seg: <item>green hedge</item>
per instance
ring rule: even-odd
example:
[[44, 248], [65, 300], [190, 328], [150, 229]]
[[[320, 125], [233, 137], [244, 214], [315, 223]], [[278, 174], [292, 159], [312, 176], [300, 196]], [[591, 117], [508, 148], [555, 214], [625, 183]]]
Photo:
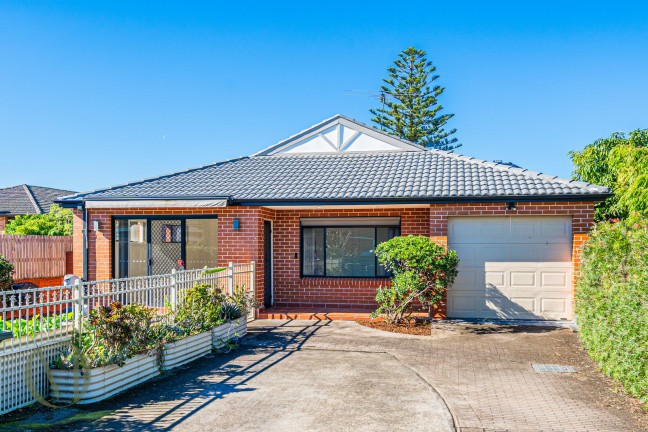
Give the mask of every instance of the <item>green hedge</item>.
[[583, 251], [581, 270], [581, 277], [577, 283], [576, 310], [581, 339], [593, 359], [597, 361], [605, 374], [621, 382], [628, 393], [640, 399], [648, 410], [648, 218], [635, 216], [616, 223], [608, 222], [599, 224], [593, 232]]

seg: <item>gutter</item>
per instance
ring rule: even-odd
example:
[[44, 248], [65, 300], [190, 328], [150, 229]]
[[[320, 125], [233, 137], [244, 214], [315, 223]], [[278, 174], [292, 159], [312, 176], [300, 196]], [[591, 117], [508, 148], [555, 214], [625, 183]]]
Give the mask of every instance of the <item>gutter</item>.
[[465, 197], [421, 198], [387, 198], [381, 199], [371, 198], [365, 199], [361, 198], [341, 199], [271, 199], [267, 200], [249, 199], [234, 200], [232, 204], [244, 206], [289, 206], [302, 205], [306, 206], [311, 205], [368, 205], [401, 204], [435, 204], [468, 203], [519, 202], [559, 202], [572, 201], [599, 202], [605, 200], [613, 194], [607, 193], [598, 193], [596, 194], [564, 195], [510, 196]]

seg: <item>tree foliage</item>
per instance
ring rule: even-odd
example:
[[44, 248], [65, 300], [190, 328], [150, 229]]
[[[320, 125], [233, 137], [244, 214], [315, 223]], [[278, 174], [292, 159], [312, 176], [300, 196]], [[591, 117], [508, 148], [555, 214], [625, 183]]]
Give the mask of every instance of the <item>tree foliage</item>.
[[428, 237], [411, 235], [395, 237], [378, 245], [375, 251], [378, 260], [388, 271], [392, 272], [391, 286], [378, 288], [376, 299], [379, 305], [373, 316], [383, 315], [388, 322], [398, 323], [411, 314], [413, 306], [417, 303], [428, 309], [430, 317], [434, 306], [439, 304], [448, 286], [452, 284], [457, 275], [457, 269], [459, 261], [455, 252], [433, 242]]
[[446, 89], [442, 86], [433, 84], [439, 77], [436, 73], [436, 68], [431, 61], [427, 60], [425, 51], [413, 47], [409, 47], [399, 54], [392, 67], [388, 68], [388, 76], [381, 87], [381, 99], [382, 107], [369, 110], [374, 116], [371, 120], [388, 131], [402, 138], [426, 147], [444, 150], [451, 150], [461, 146], [455, 136], [456, 128], [447, 131], [443, 128], [455, 114], [442, 113], [443, 108], [438, 99]]
[[5, 229], [5, 234], [22, 235], [38, 235], [61, 236], [72, 235], [73, 231], [72, 215], [72, 211], [68, 209], [64, 209], [55, 204], [51, 206], [49, 213], [44, 214], [24, 215], [18, 216], [6, 224]]
[[638, 129], [627, 134], [618, 132], [606, 138], [600, 139], [587, 146], [581, 152], [573, 151], [569, 153], [574, 165], [574, 179], [609, 187], [613, 195], [604, 202], [597, 206], [596, 215], [596, 221], [604, 220], [614, 217], [624, 217], [633, 212], [647, 212], [648, 205], [648, 129]]
[[0, 291], [8, 290], [13, 283], [14, 279], [13, 280], [14, 270], [14, 265], [3, 257], [4, 256], [0, 255]]
[[635, 215], [615, 223], [609, 222], [599, 223], [583, 249], [581, 269], [582, 276], [578, 279], [576, 294], [576, 311], [582, 341], [592, 358], [599, 363], [604, 373], [622, 382], [626, 391], [642, 400], [648, 409], [648, 247], [648, 217]]

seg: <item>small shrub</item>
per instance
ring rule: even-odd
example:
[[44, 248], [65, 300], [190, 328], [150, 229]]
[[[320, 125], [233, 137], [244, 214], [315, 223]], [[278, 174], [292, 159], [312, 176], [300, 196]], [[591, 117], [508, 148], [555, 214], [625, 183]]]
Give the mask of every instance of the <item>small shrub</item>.
[[428, 309], [428, 313], [431, 319], [432, 307], [439, 304], [448, 287], [452, 284], [457, 274], [457, 269], [459, 261], [455, 252], [433, 242], [427, 236], [410, 236], [396, 237], [380, 244], [376, 248], [375, 253], [380, 263], [393, 274], [391, 281], [391, 286], [378, 288], [376, 298], [379, 306], [372, 316], [382, 315], [388, 323], [398, 323], [411, 314], [413, 307], [417, 302]]
[[599, 224], [592, 233], [582, 252], [581, 276], [577, 281], [576, 310], [581, 340], [593, 359], [598, 362], [605, 374], [623, 383], [625, 390], [642, 401], [648, 410], [648, 218], [635, 216], [616, 223], [608, 222]]
[[222, 307], [222, 315], [225, 320], [234, 320], [247, 315], [252, 310], [259, 307], [259, 303], [252, 293], [252, 295], [246, 291], [244, 284], [241, 286], [236, 286], [232, 295], [226, 296], [225, 302]]
[[186, 290], [181, 297], [174, 319], [176, 325], [182, 329], [188, 334], [197, 334], [211, 329], [224, 322], [221, 310], [223, 305], [226, 301], [226, 297], [220, 290], [212, 288], [209, 284], [202, 283]]
[[103, 366], [111, 364], [123, 365], [127, 359], [151, 349], [155, 348], [152, 337], [156, 314], [155, 309], [136, 304], [123, 305], [119, 302], [114, 302], [109, 306], [103, 306], [90, 312], [85, 331], [74, 336], [72, 347], [53, 363], [53, 367], [64, 368], [71, 368], [76, 364], [84, 368], [90, 368]]
[[0, 255], [0, 291], [4, 291], [9, 289], [13, 283], [14, 279], [13, 280], [14, 270], [14, 265], [3, 257], [4, 256]]
[[15, 319], [2, 322], [0, 326], [0, 330], [11, 331], [15, 337], [28, 336], [32, 337], [41, 332], [60, 328], [63, 322], [71, 322], [74, 316], [74, 312], [64, 313], [64, 314], [48, 316], [42, 316], [38, 314], [29, 319]]

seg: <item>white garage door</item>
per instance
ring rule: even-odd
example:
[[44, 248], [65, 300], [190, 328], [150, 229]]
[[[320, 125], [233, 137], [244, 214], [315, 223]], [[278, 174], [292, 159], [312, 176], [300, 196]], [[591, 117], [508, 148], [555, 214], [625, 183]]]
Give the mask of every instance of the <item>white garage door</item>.
[[450, 318], [548, 319], [555, 320], [572, 318], [572, 268], [571, 257], [572, 245], [571, 218], [542, 216], [521, 217], [451, 217], [448, 223], [448, 242], [450, 248], [456, 250], [460, 261], [458, 278], [448, 292], [447, 313]]

